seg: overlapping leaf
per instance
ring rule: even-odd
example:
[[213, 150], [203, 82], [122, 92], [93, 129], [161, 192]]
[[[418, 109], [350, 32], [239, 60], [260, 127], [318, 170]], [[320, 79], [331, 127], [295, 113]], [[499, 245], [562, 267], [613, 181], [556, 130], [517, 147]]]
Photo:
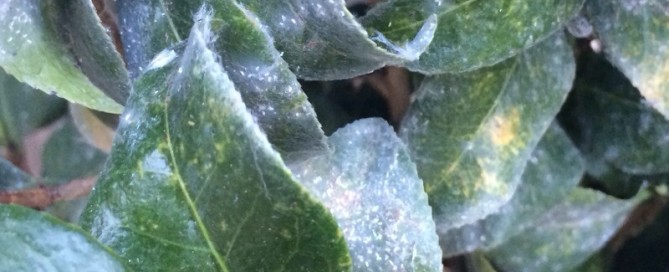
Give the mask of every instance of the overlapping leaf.
[[409, 110], [401, 131], [402, 137], [408, 145], [413, 159], [417, 164], [419, 175], [423, 178], [433, 209], [438, 228], [452, 228], [476, 221], [495, 211], [510, 199], [520, 182], [520, 177], [532, 151], [556, 114], [563, 102], [574, 78], [574, 63], [571, 51], [561, 35], [556, 35], [537, 46], [516, 57], [492, 67], [468, 73], [430, 77], [425, 79], [416, 94], [416, 99]]
[[596, 158], [601, 158], [607, 163], [629, 174], [648, 175], [669, 172], [669, 122], [648, 103], [644, 103], [644, 99], [625, 77], [605, 60], [595, 55], [588, 55], [583, 57], [581, 68], [583, 70], [575, 85], [573, 101], [573, 109], [570, 115], [574, 119], [578, 121], [578, 135], [574, 135], [584, 153]]
[[22, 138], [35, 129], [58, 117], [59, 113], [64, 112], [66, 103], [56, 97], [47, 95], [19, 82], [11, 76], [0, 70], [0, 146], [10, 143], [21, 146], [22, 142]]
[[[468, 71], [492, 65], [515, 55], [539, 43], [562, 28], [581, 8], [584, 0], [554, 1], [550, 0], [528, 1], [502, 0], [493, 1], [483, 0], [448, 0], [437, 6], [438, 24], [434, 39], [425, 53], [421, 55], [420, 59], [407, 65], [410, 69], [430, 74]], [[424, 17], [416, 16], [407, 20], [406, 16], [397, 16], [403, 13], [414, 14], [411, 7], [415, 5], [413, 0], [394, 0], [379, 4], [376, 10], [372, 10], [362, 21], [367, 27], [377, 29], [390, 38], [402, 38], [406, 36], [404, 30], [415, 28], [424, 22]]]
[[57, 31], [63, 41], [76, 61], [76, 67], [82, 71], [94, 85], [119, 104], [124, 105], [131, 90], [130, 80], [124, 63], [107, 33], [106, 29], [102, 25], [91, 0], [48, 0], [48, 4], [44, 5], [43, 10], [52, 21], [50, 23], [58, 26]]
[[[398, 65], [418, 58], [432, 41], [437, 25], [435, 13], [438, 2], [433, 0], [414, 1], [411, 12], [398, 12], [393, 14], [398, 21], [380, 32], [373, 29], [366, 30], [347, 9], [344, 0], [322, 1], [294, 0], [269, 1], [257, 0], [242, 0], [240, 2], [254, 12], [269, 29], [279, 50], [283, 52], [286, 59], [295, 73], [302, 78], [327, 80], [348, 78], [371, 72], [388, 64]], [[383, 36], [385, 29], [398, 30], [401, 34], [390, 37]], [[385, 5], [393, 5], [388, 9], [394, 9], [397, 1], [391, 1]]]
[[[118, 59], [113, 63], [108, 61], [97, 63], [109, 58], [77, 59], [70, 50], [69, 45], [62, 35], [61, 22], [57, 19], [61, 16], [86, 16], [82, 14], [62, 14], [56, 6], [65, 5], [64, 1], [11, 0], [0, 3], [0, 24], [6, 27], [0, 28], [0, 66], [19, 80], [48, 93], [54, 93], [71, 101], [106, 112], [120, 112], [122, 106], [105, 95], [104, 90], [114, 94], [116, 91], [104, 89], [104, 86], [96, 86], [96, 80], [89, 80], [80, 69], [80, 65], [87, 63], [92, 64], [86, 67], [101, 67], [102, 71], [109, 69], [123, 69], [122, 66], [109, 67], [108, 65], [122, 65]], [[97, 43], [88, 45], [100, 46], [104, 45], [111, 46], [105, 33], [90, 25], [100, 23], [93, 20], [94, 10], [87, 10], [86, 20], [87, 24], [85, 30], [90, 36], [88, 41]], [[115, 81], [122, 72], [113, 75], [105, 72], [96, 76]], [[99, 51], [97, 55], [106, 55], [102, 53], [107, 51]], [[106, 57], [114, 58], [119, 56], [115, 55]], [[96, 50], [103, 48], [92, 48]]]
[[139, 79], [121, 122], [108, 167], [103, 173], [84, 218], [85, 226], [102, 241], [118, 251], [130, 266], [139, 269], [150, 267], [156, 269], [209, 271], [213, 270], [234, 271], [284, 270], [289, 271], [344, 271], [351, 263], [343, 238], [332, 216], [297, 183], [248, 113], [239, 94], [207, 45], [211, 44], [207, 16], [198, 19], [183, 56], [151, 71]]
[[490, 251], [486, 254], [495, 266], [504, 271], [567, 271], [574, 268], [583, 262], [603, 245], [614, 233], [622, 223], [631, 209], [638, 202], [619, 200], [605, 195], [599, 192], [581, 188], [576, 188], [562, 204], [557, 205], [543, 216], [537, 220], [538, 224]]
[[116, 256], [94, 239], [79, 229], [61, 222], [50, 216], [22, 207], [10, 205], [0, 205], [0, 229], [4, 235], [0, 235], [0, 241], [4, 246], [0, 248], [0, 257], [3, 261], [2, 269], [6, 271], [125, 271], [124, 266]]
[[667, 76], [669, 72], [669, 48], [667, 44], [669, 40], [669, 16], [667, 9], [669, 2], [665, 0], [645, 1], [618, 1], [596, 0], [587, 2], [587, 11], [595, 30], [602, 42], [604, 50], [608, 57], [631, 81], [638, 89], [648, 102], [667, 118], [669, 118], [669, 80]]
[[459, 254], [477, 249], [488, 249], [496, 246], [533, 225], [538, 217], [562, 201], [579, 182], [584, 171], [584, 164], [578, 151], [572, 144], [567, 136], [558, 125], [554, 124], [545, 134], [534, 151], [523, 174], [521, 183], [510, 201], [500, 208], [500, 210], [479, 221], [457, 228], [446, 230], [440, 229], [440, 244], [446, 256]]
[[441, 271], [441, 253], [430, 208], [422, 184], [404, 146], [391, 127], [382, 119], [364, 119], [351, 124], [335, 132], [329, 139], [330, 146], [333, 152], [314, 157], [291, 168], [297, 177], [333, 214], [342, 230], [351, 254], [353, 271]]
[[[228, 0], [211, 1], [216, 24], [213, 30], [219, 38], [213, 47], [220, 55], [222, 64], [241, 95], [247, 107], [268, 137], [270, 141], [286, 160], [292, 160], [325, 149], [325, 138], [313, 110], [295, 77], [272, 44], [272, 39], [254, 16], [243, 7]], [[145, 68], [150, 70], [160, 66], [167, 60], [181, 54], [178, 47], [163, 51], [150, 63]], [[166, 21], [158, 21], [158, 23], [142, 22], [126, 27], [145, 31], [154, 31], [151, 37], [165, 35], [156, 28], [161, 24], [166, 25]], [[142, 45], [132, 45], [129, 49], [132, 54], [143, 55], [147, 54], [156, 48], [142, 48]], [[169, 6], [176, 10], [188, 9], [190, 4], [174, 1]], [[167, 13], [167, 9], [158, 2], [143, 1], [146, 5], [151, 4]], [[142, 1], [137, 1], [132, 4], [123, 4], [127, 10], [134, 5], [136, 9]], [[157, 43], [143, 46], [156, 46], [161, 43]], [[135, 10], [127, 12], [135, 16]], [[170, 16], [160, 20], [172, 20]], [[187, 25], [183, 21], [177, 23]]]

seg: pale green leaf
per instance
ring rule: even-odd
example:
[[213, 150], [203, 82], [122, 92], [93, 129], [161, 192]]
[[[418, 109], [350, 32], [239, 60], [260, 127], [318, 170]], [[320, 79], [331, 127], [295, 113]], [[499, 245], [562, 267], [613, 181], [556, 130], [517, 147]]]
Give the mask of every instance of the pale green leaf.
[[400, 134], [408, 146], [428, 193], [438, 228], [451, 228], [474, 222], [497, 210], [511, 198], [521, 180], [521, 176], [532, 151], [560, 108], [572, 84], [575, 66], [572, 53], [562, 34], [558, 34], [518, 56], [492, 67], [472, 72], [454, 75], [444, 75], [425, 78], [417, 91], [416, 98], [405, 117]]
[[333, 214], [342, 230], [350, 251], [354, 271], [441, 271], [441, 253], [430, 208], [422, 184], [404, 146], [391, 127], [383, 119], [364, 119], [351, 124], [335, 132], [328, 140], [332, 151], [309, 159], [291, 167], [296, 176]]
[[62, 222], [51, 216], [31, 210], [27, 208], [13, 205], [0, 205], [0, 233], [0, 244], [6, 245], [0, 248], [0, 256], [3, 271], [125, 271], [122, 262], [108, 249], [78, 228]]
[[237, 91], [208, 45], [212, 44], [208, 15], [198, 18], [183, 56], [143, 75], [138, 81], [124, 113], [107, 167], [103, 172], [82, 220], [87, 228], [104, 243], [117, 250], [130, 266], [139, 270], [226, 271], [345, 271], [351, 263], [345, 242], [335, 221], [326, 209], [309, 195], [293, 178], [280, 157], [254, 122]]
[[[80, 68], [78, 59], [73, 55], [63, 37], [57, 20], [59, 11], [55, 6], [64, 2], [52, 0], [47, 1], [29, 0], [8, 0], [0, 3], [0, 24], [4, 26], [0, 30], [0, 67], [19, 80], [48, 93], [54, 93], [71, 101], [106, 112], [121, 112], [122, 106], [110, 98], [90, 80], [86, 77]], [[107, 35], [103, 32], [95, 35]], [[97, 75], [102, 77], [107, 75]]]
[[620, 200], [589, 189], [575, 188], [564, 201], [537, 219], [538, 224], [488, 252], [486, 254], [494, 265], [504, 271], [567, 271], [576, 267], [585, 261], [591, 255], [603, 246], [621, 225], [628, 214], [639, 199], [630, 201]]
[[538, 217], [562, 201], [579, 182], [584, 172], [584, 163], [578, 151], [572, 144], [567, 136], [557, 124], [553, 124], [543, 137], [533, 152], [524, 172], [521, 183], [510, 201], [504, 205], [496, 212], [479, 221], [452, 229], [439, 229], [440, 244], [446, 256], [455, 255], [479, 249], [486, 249], [494, 247], [504, 242], [511, 237], [532, 227]]

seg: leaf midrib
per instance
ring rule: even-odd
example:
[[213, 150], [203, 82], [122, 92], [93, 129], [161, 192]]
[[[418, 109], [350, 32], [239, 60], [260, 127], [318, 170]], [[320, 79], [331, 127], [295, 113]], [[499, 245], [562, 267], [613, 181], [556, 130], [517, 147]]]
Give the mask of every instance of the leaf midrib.
[[174, 153], [174, 149], [171, 140], [168, 112], [169, 107], [166, 100], [164, 103], [164, 110], [165, 134], [168, 148], [170, 155], [170, 159], [173, 165], [174, 174], [177, 178], [177, 182], [185, 198], [189, 208], [204, 239], [214, 259], [223, 272], [229, 272], [227, 267], [210, 237], [208, 230], [205, 225], [196, 208], [195, 203], [192, 199], [184, 181], [180, 173], [178, 165]]

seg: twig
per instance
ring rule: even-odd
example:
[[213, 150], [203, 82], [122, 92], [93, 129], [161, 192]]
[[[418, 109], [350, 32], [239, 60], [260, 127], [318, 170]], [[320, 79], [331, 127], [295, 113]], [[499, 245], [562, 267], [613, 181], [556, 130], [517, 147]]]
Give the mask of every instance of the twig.
[[71, 200], [84, 196], [90, 193], [96, 181], [96, 177], [94, 176], [73, 180], [67, 183], [52, 186], [42, 185], [36, 187], [13, 191], [0, 191], [0, 203], [7, 204], [13, 204], [20, 205], [42, 210], [57, 202]]

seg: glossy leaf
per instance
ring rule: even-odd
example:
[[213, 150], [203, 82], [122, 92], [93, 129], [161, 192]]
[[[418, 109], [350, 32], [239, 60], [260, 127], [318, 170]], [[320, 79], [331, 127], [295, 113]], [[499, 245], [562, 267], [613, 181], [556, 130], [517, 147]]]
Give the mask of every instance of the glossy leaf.
[[667, 44], [669, 40], [669, 15], [666, 10], [669, 2], [665, 0], [651, 1], [618, 1], [597, 0], [588, 2], [586, 9], [595, 31], [602, 42], [605, 53], [612, 62], [616, 66], [625, 74], [638, 89], [648, 102], [667, 118], [669, 118], [669, 80], [667, 76], [669, 72], [669, 48]]
[[102, 25], [91, 0], [50, 0], [48, 5], [43, 6], [44, 11], [53, 13], [46, 16], [53, 16], [51, 24], [56, 24], [58, 33], [76, 61], [76, 67], [82, 71], [94, 85], [119, 104], [124, 105], [131, 90], [130, 80], [122, 58], [116, 49], [104, 26]]
[[6, 246], [0, 247], [0, 259], [2, 259], [2, 269], [6, 271], [125, 271], [122, 262], [112, 253], [89, 235], [71, 225], [66, 224], [50, 216], [23, 207], [10, 205], [0, 205], [0, 218], [4, 218], [0, 222], [0, 243]]
[[14, 76], [19, 80], [45, 92], [52, 93], [77, 103], [106, 112], [120, 112], [122, 108], [118, 103], [108, 97], [92, 82], [81, 71], [75, 58], [60, 35], [59, 26], [55, 20], [58, 16], [57, 9], [53, 6], [60, 1], [16, 0], [8, 0], [0, 4], [0, 24], [7, 26], [0, 29], [0, 66], [8, 73]]
[[[584, 0], [568, 0], [564, 1], [542, 0], [526, 1], [504, 0], [491, 1], [487, 0], [454, 0], [441, 3], [437, 8], [438, 25], [432, 42], [418, 60], [408, 64], [409, 69], [429, 74], [436, 74], [469, 71], [495, 64], [516, 55], [548, 38], [552, 34], [559, 31], [582, 7]], [[397, 16], [402, 13], [416, 14], [411, 10], [416, 1], [406, 0], [388, 1], [401, 8], [385, 8], [384, 2], [379, 5], [378, 11], [372, 10], [362, 21], [366, 26], [378, 29], [389, 38], [401, 38], [405, 36], [403, 29], [417, 27], [425, 22], [424, 16], [403, 21], [407, 16]]]
[[576, 267], [583, 262], [596, 251], [603, 246], [621, 225], [631, 209], [637, 202], [616, 199], [590, 189], [576, 188], [562, 204], [557, 205], [543, 216], [537, 219], [538, 224], [488, 252], [487, 255], [495, 266], [504, 271], [567, 271]]
[[338, 130], [328, 139], [332, 152], [311, 158], [291, 168], [296, 177], [332, 212], [342, 230], [351, 254], [353, 271], [442, 271], [441, 254], [430, 209], [422, 184], [404, 146], [391, 127], [383, 119], [363, 119]]
[[479, 249], [488, 249], [496, 246], [504, 242], [511, 237], [533, 226], [536, 219], [555, 205], [561, 202], [578, 183], [584, 173], [584, 163], [578, 151], [570, 141], [568, 137], [557, 124], [553, 124], [543, 137], [533, 152], [522, 177], [522, 181], [512, 198], [495, 213], [490, 215], [483, 219], [461, 227], [447, 230], [439, 229], [440, 243], [445, 256], [455, 255]]
[[64, 112], [66, 105], [65, 101], [61, 100], [54, 96], [50, 96], [19, 82], [13, 77], [0, 70], [0, 146], [5, 145], [9, 142], [18, 146], [22, 145], [22, 138], [36, 129], [55, 119]]
[[83, 219], [84, 225], [103, 242], [118, 251], [130, 266], [138, 270], [151, 269], [161, 270], [238, 271], [284, 270], [289, 271], [338, 271], [347, 269], [350, 261], [345, 242], [332, 216], [297, 183], [253, 120], [243, 103], [241, 97], [207, 45], [212, 43], [208, 15], [198, 18], [183, 56], [161, 68], [150, 71], [139, 79], [122, 119], [107, 168], [102, 174]]
[[417, 91], [415, 100], [405, 118], [400, 134], [408, 145], [419, 174], [424, 181], [438, 228], [448, 229], [474, 222], [497, 210], [510, 199], [520, 182], [523, 169], [537, 143], [562, 105], [574, 77], [574, 65], [571, 51], [561, 35], [557, 35], [516, 57], [492, 67], [473, 72], [454, 75], [443, 75], [426, 78]]
[[[323, 80], [342, 79], [369, 73], [386, 65], [397, 65], [417, 59], [424, 51], [432, 40], [436, 29], [437, 18], [434, 13], [438, 2], [433, 0], [413, 1], [410, 12], [397, 12], [392, 15], [399, 21], [379, 32], [374, 28], [364, 28], [347, 9], [344, 0], [322, 1], [294, 0], [270, 1], [252, 0], [239, 1], [256, 14], [274, 37], [277, 48], [284, 53], [284, 57], [290, 64], [294, 72], [301, 78]], [[381, 4], [389, 10], [407, 7], [406, 1], [391, 1]], [[385, 29], [397, 30], [399, 34], [387, 37]], [[417, 17], [421, 21], [414, 21]]]
[[[274, 146], [287, 162], [326, 149], [325, 138], [313, 110], [295, 77], [272, 44], [272, 39], [254, 16], [243, 7], [228, 0], [210, 1], [215, 19], [214, 32], [219, 38], [213, 47], [220, 56], [223, 65], [235, 87], [241, 94], [245, 104]], [[150, 70], [164, 65], [165, 61], [182, 54], [182, 50], [176, 47], [161, 51], [144, 69]], [[163, 36], [160, 31], [155, 29], [155, 24], [145, 22], [131, 27], [148, 28], [154, 31], [153, 36]], [[175, 1], [169, 5], [175, 9], [186, 9], [192, 4]], [[137, 54], [149, 49], [136, 48], [134, 45], [128, 49]], [[165, 6], [155, 1], [154, 8], [161, 9], [167, 14]], [[129, 5], [140, 5], [140, 0]], [[167, 24], [164, 20], [157, 23]]]

